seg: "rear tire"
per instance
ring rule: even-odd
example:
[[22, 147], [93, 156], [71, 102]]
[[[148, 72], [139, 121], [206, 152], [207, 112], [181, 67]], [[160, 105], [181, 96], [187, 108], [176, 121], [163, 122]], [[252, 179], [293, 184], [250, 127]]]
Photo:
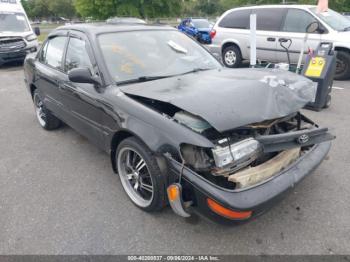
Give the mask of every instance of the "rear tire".
[[223, 50], [222, 57], [223, 62], [226, 67], [231, 68], [236, 68], [240, 66], [242, 62], [242, 57], [240, 49], [236, 46], [232, 45], [232, 46], [227, 47]]
[[166, 177], [160, 170], [155, 157], [145, 144], [135, 137], [131, 137], [122, 141], [117, 148], [116, 159], [118, 174], [125, 192], [134, 205], [147, 212], [159, 211], [165, 207], [167, 198], [166, 193]]
[[350, 78], [350, 53], [348, 52], [342, 51], [338, 51], [337, 54], [337, 62], [336, 60], [337, 66], [335, 76], [334, 78], [337, 80], [346, 80]]
[[35, 90], [33, 94], [33, 98], [37, 119], [41, 127], [49, 131], [57, 129], [62, 125], [62, 122], [51, 113], [45, 106], [37, 90]]

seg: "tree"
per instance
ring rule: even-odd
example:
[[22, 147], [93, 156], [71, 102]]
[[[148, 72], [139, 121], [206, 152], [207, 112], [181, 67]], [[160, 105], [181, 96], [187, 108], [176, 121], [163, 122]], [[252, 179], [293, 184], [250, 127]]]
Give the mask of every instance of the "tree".
[[[283, 0], [21, 0], [22, 4], [30, 18], [40, 18], [59, 17], [72, 18], [78, 13], [83, 17], [91, 17], [95, 19], [102, 20], [116, 16], [132, 16], [146, 18], [176, 17], [181, 16], [215, 16], [220, 15], [227, 10], [235, 7], [248, 5], [271, 4], [279, 4]], [[350, 0], [329, 0], [330, 8], [342, 12], [350, 12]], [[302, 4], [317, 4], [317, 0], [297, 0], [296, 2]]]
[[84, 17], [92, 17], [96, 19], [104, 19], [115, 16], [133, 16], [146, 18], [151, 17], [151, 18], [158, 17], [167, 17], [180, 14], [181, 6], [181, 2], [177, 0], [75, 0], [74, 3], [76, 9], [78, 13]]
[[56, 1], [50, 0], [20, 0], [27, 14], [31, 18], [39, 18], [60, 17], [71, 18], [77, 15], [73, 4], [73, 0], [54, 0]]
[[71, 18], [75, 16], [76, 14], [75, 8], [72, 0], [57, 0], [53, 1], [51, 0], [49, 3], [49, 7], [48, 5], [49, 10], [53, 16], [58, 17]]

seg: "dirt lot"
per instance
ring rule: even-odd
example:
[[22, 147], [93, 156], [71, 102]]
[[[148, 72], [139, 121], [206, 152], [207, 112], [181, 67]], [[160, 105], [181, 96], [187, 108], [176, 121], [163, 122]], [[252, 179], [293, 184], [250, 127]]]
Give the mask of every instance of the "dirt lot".
[[250, 223], [240, 227], [228, 228], [202, 220], [187, 221], [174, 215], [169, 208], [159, 214], [147, 214], [137, 209], [127, 198], [117, 177], [111, 170], [108, 156], [90, 144], [82, 137], [68, 127], [52, 132], [46, 132], [40, 128], [36, 121], [32, 104], [24, 85], [22, 68], [17, 66], [0, 69], [0, 233], [0, 254], [174, 254], [350, 254], [350, 248], [350, 94], [350, 82], [335, 82], [336, 88], [333, 92], [333, 104], [331, 108], [320, 113], [308, 111], [305, 113], [324, 126], [332, 127], [337, 137], [328, 159], [310, 176], [300, 184], [278, 205], [265, 215]]

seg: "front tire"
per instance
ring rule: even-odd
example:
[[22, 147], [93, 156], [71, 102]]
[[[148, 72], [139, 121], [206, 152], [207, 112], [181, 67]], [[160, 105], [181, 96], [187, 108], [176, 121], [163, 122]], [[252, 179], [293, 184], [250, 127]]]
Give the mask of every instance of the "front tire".
[[134, 137], [130, 137], [121, 142], [117, 149], [116, 159], [118, 174], [125, 192], [133, 203], [134, 204], [141, 209], [148, 212], [159, 211], [166, 205], [166, 179], [159, 168], [156, 160], [151, 151], [138, 139]]
[[343, 51], [338, 51], [337, 54], [337, 62], [336, 60], [337, 66], [335, 76], [334, 78], [337, 80], [346, 80], [350, 78], [350, 53]]
[[51, 113], [45, 106], [37, 90], [35, 90], [33, 96], [33, 100], [37, 119], [41, 127], [49, 131], [57, 129], [61, 126], [62, 122]]
[[232, 45], [233, 46], [226, 47], [223, 51], [222, 57], [224, 65], [229, 68], [236, 68], [240, 66], [242, 62], [242, 57], [240, 49], [236, 46]]

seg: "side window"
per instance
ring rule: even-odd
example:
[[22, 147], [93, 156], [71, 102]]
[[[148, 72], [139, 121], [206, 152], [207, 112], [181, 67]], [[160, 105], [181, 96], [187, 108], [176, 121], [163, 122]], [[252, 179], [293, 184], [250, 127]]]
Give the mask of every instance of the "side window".
[[67, 72], [75, 68], [88, 68], [92, 71], [93, 67], [88, 54], [86, 47], [86, 42], [83, 40], [76, 38], [70, 38], [67, 51], [65, 65], [65, 69], [64, 67], [65, 72]]
[[296, 9], [289, 9], [287, 14], [286, 16], [285, 23], [283, 29], [283, 31], [288, 32], [294, 32], [305, 33], [306, 31], [307, 26], [313, 22], [317, 21], [314, 17], [305, 11]]
[[268, 31], [280, 31], [281, 24], [283, 23], [284, 16], [286, 12], [286, 9], [280, 8], [264, 8], [260, 9], [256, 9], [252, 11], [257, 15], [257, 30]]
[[53, 67], [58, 69], [62, 69], [62, 61], [65, 45], [67, 38], [68, 37], [56, 37], [52, 39], [50, 39], [47, 43], [47, 45], [45, 55], [45, 63]]
[[249, 29], [250, 27], [250, 17], [251, 11], [249, 10], [240, 10], [238, 11], [234, 11], [228, 14], [223, 18], [219, 24], [220, 27], [228, 28], [243, 29]]

